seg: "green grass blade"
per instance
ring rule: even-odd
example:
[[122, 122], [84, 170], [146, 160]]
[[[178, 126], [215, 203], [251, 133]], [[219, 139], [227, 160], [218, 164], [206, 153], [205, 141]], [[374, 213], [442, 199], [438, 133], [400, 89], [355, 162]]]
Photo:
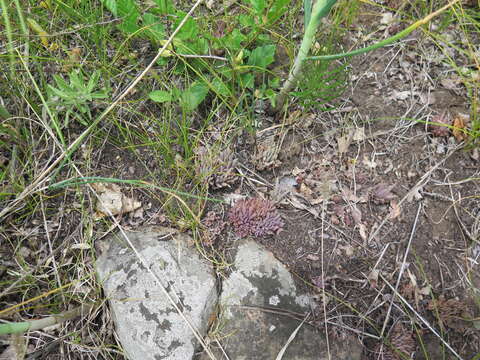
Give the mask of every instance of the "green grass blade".
[[304, 29], [305, 27], [305, 30], [309, 23], [311, 18], [312, 4], [312, 0], [304, 0]]
[[435, 17], [439, 15], [452, 6], [460, 0], [455, 0], [438, 10], [430, 14], [424, 18], [416, 22], [397, 34], [370, 46], [360, 49], [345, 53], [330, 55], [308, 57], [303, 60], [332, 60], [362, 54], [380, 48], [384, 46], [389, 45], [407, 36], [419, 27], [431, 21]]

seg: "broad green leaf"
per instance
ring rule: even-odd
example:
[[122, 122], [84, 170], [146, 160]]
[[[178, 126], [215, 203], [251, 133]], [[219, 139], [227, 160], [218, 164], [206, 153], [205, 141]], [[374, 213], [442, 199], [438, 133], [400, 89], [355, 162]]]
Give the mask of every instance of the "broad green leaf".
[[266, 6], [266, 4], [265, 0], [249, 0], [254, 10], [258, 15], [262, 14]]
[[145, 29], [146, 34], [153, 40], [156, 41], [160, 41], [165, 38], [165, 33], [164, 26], [160, 23], [160, 19], [156, 16], [148, 12], [143, 15], [143, 22], [146, 27], [147, 25], [147, 29]]
[[244, 73], [246, 74], [241, 74], [240, 78], [241, 86], [245, 87], [246, 88], [253, 89], [254, 87], [254, 75], [251, 73]]
[[201, 82], [194, 82], [181, 96], [181, 101], [185, 111], [190, 112], [196, 109], [205, 98], [209, 91], [208, 87], [205, 83]]
[[247, 36], [243, 35], [239, 29], [234, 29], [231, 33], [225, 36], [223, 43], [225, 47], [236, 52], [242, 48], [242, 42], [246, 40]]
[[280, 79], [279, 77], [275, 77], [269, 80], [269, 87], [273, 89], [276, 89], [280, 87]]
[[[267, 14], [268, 23], [271, 24], [273, 23], [281, 17], [289, 8], [288, 6], [291, 1], [292, 0], [275, 0], [271, 8], [269, 10]], [[310, 0], [304, 0], [307, 1], [312, 1]]]
[[139, 13], [136, 5], [134, 0], [118, 0], [116, 1], [117, 5], [117, 12], [118, 16], [123, 17], [128, 17], [132, 15], [136, 15], [137, 18], [139, 15]]
[[156, 62], [157, 65], [162, 66], [166, 65], [168, 62], [169, 61], [167, 57], [160, 57]]
[[164, 91], [160, 90], [156, 90], [149, 93], [149, 98], [154, 101], [160, 103], [172, 101], [172, 97], [173, 99], [171, 92]]
[[117, 5], [117, 1], [115, 0], [101, 0], [102, 4], [116, 17], [118, 16]]
[[243, 26], [246, 27], [254, 27], [255, 25], [255, 19], [251, 15], [241, 14], [238, 18], [239, 23]]
[[137, 32], [140, 28], [137, 24], [137, 21], [138, 17], [136, 14], [132, 14], [131, 16], [125, 17], [123, 22], [117, 26], [122, 31], [128, 34], [132, 34]]
[[[177, 38], [183, 40], [194, 40], [195, 38], [198, 34], [198, 29], [197, 25], [195, 21], [192, 17], [189, 17], [183, 26], [180, 30], [177, 35]], [[176, 23], [175, 22], [175, 26], [176, 28], [186, 15], [186, 13], [181, 11], [177, 12], [178, 17]]]
[[209, 51], [209, 44], [207, 40], [203, 38], [196, 38], [196, 41], [191, 45], [198, 54], [207, 54]]
[[85, 82], [84, 84], [83, 78], [79, 73], [78, 71], [72, 71], [69, 75], [70, 80], [70, 84], [72, 85], [74, 89], [80, 90], [84, 88], [85, 86]]
[[275, 106], [275, 102], [276, 94], [272, 89], [268, 89], [265, 91], [265, 95], [271, 102], [273, 107]]
[[55, 81], [57, 86], [60, 90], [65, 91], [71, 90], [70, 87], [64, 79], [60, 76], [55, 74], [53, 77]]
[[91, 94], [92, 99], [104, 99], [108, 97], [108, 95], [105, 90], [97, 92]]
[[272, 44], [273, 42], [269, 34], [259, 34], [256, 38], [256, 42], [258, 46], [263, 45]]
[[102, 2], [107, 9], [111, 11], [114, 16], [122, 18], [122, 22], [118, 25], [119, 29], [125, 32], [130, 34], [136, 32], [139, 28], [137, 24], [137, 21], [140, 15], [134, 0], [102, 0]]
[[217, 95], [226, 96], [231, 96], [231, 92], [230, 90], [224, 81], [220, 80], [222, 79], [215, 78], [212, 82], [212, 89]]
[[189, 40], [174, 40], [174, 45], [176, 48], [178, 53], [183, 54], [187, 54], [191, 55], [195, 54], [199, 55], [200, 54], [204, 54], [208, 53], [209, 47], [208, 41], [206, 39], [199, 37], [194, 37]]
[[175, 10], [171, 0], [152, 0], [157, 4], [159, 11], [160, 9], [160, 13], [165, 15], [174, 14]]
[[47, 87], [49, 91], [60, 98], [64, 99], [68, 99], [69, 98], [71, 94], [67, 94], [67, 93], [54, 87], [49, 84], [47, 84]]
[[249, 55], [247, 64], [251, 66], [259, 67], [263, 69], [267, 69], [265, 68], [274, 61], [274, 57], [276, 46], [274, 45], [264, 45], [266, 46], [261, 46], [254, 49]]
[[225, 67], [219, 71], [219, 75], [220, 74], [228, 80], [231, 80], [233, 75], [232, 76], [233, 69], [230, 67]]
[[96, 70], [94, 72], [89, 80], [86, 88], [89, 93], [93, 92], [94, 89], [97, 85], [97, 83], [100, 77], [100, 71]]

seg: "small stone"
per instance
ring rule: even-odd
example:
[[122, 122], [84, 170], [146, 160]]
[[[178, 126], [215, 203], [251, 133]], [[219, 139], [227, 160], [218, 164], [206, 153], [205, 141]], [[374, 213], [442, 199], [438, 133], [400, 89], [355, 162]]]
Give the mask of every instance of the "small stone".
[[[175, 229], [159, 227], [150, 227], [142, 230], [127, 232], [127, 237], [146, 263], [140, 261], [120, 233], [104, 240], [106, 249], [97, 260], [96, 269], [106, 297], [108, 298], [118, 337], [129, 360], [150, 360], [160, 359], [169, 360], [192, 359], [198, 345], [197, 341], [186, 321], [182, 318], [161, 289], [164, 286], [202, 338], [208, 329], [208, 320], [213, 314], [217, 299], [216, 280], [209, 262], [201, 257], [196, 249], [187, 245], [194, 241], [187, 235], [178, 233]], [[161, 284], [157, 280], [145, 266], [155, 273]]]

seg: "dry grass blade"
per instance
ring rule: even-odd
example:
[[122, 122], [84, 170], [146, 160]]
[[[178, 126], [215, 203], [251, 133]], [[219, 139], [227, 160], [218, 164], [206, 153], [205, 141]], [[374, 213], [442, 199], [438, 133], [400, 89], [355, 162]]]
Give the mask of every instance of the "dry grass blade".
[[[39, 190], [39, 187], [48, 179], [47, 177], [56, 166], [79, 146], [92, 130], [139, 82], [157, 61], [179, 31], [197, 7], [201, 4], [203, 0], [197, 0], [196, 2], [180, 23], [164, 45], [150, 63], [143, 71], [112, 103], [66, 150], [64, 150], [56, 160], [46, 169], [28, 186], [23, 190], [21, 194], [6, 207], [0, 211], [0, 219], [13, 210], [26, 198]], [[146, 264], [146, 262], [131, 242], [123, 229], [113, 215], [108, 211], [109, 215], [116, 226], [118, 226], [120, 232], [135, 254], [140, 261], [148, 270], [163, 292], [169, 301], [191, 330], [196, 338], [205, 350], [211, 359], [215, 359], [215, 357], [191, 322], [185, 315], [175, 301], [172, 296], [163, 285], [161, 280]], [[83, 176], [77, 167], [73, 165], [74, 168], [81, 177]], [[175, 197], [186, 205], [179, 197], [172, 193], [170, 195]], [[98, 194], [89, 186], [98, 199]], [[58, 145], [58, 139], [54, 140]]]
[[[395, 287], [395, 293], [398, 293], [398, 290], [403, 273], [406, 267], [406, 261], [409, 254], [411, 245], [415, 232], [420, 212], [422, 208], [422, 202], [418, 206], [416, 215], [415, 219], [407, 246], [403, 259]], [[381, 335], [382, 337], [384, 333], [389, 320], [394, 300], [395, 300], [395, 294], [391, 299], [390, 303], [384, 323], [382, 328]]]
[[460, 360], [464, 359], [452, 348], [448, 342], [444, 340], [442, 336], [437, 332], [429, 322], [416, 311], [402, 295], [398, 293], [395, 289], [381, 273], [380, 276], [387, 286], [391, 289], [395, 296], [399, 298], [406, 307], [429, 329], [441, 342], [447, 348], [448, 348], [455, 357]]
[[35, 179], [7, 206], [0, 211], [0, 220], [6, 216], [10, 212], [15, 209], [28, 197], [37, 191], [40, 186], [48, 180], [47, 177], [62, 161], [66, 157], [77, 149], [79, 145], [83, 142], [90, 133], [98, 124], [102, 120], [114, 109], [123, 98], [125, 98], [142, 79], [154, 65], [171, 43], [177, 34], [195, 10], [202, 2], [204, 0], [197, 0], [190, 10], [185, 16], [171, 35], [156, 55], [140, 74], [132, 82], [110, 105], [107, 109], [100, 114], [98, 118], [93, 121], [91, 125], [79, 135], [77, 139], [65, 150]]
[[278, 354], [275, 360], [282, 360], [285, 352], [290, 344], [295, 338], [298, 332], [305, 322], [307, 320], [308, 316], [304, 318], [304, 319], [296, 329], [294, 330], [285, 344]]
[[[398, 202], [398, 206], [400, 206], [407, 200], [414, 197], [415, 194], [425, 185], [432, 174], [438, 168], [458, 150], [465, 144], [461, 143], [452, 150], [440, 161], [428, 170], [402, 199]], [[386, 216], [375, 230], [373, 231], [368, 239], [368, 242], [371, 242], [376, 236], [379, 232], [382, 227], [386, 224], [390, 217]]]

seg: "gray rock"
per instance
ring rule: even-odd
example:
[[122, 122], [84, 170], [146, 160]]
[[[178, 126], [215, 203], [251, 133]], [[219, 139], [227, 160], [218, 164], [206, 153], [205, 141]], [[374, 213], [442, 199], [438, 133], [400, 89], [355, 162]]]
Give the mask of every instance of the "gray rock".
[[[232, 272], [223, 283], [220, 304], [222, 312], [219, 318], [218, 332], [224, 336], [221, 341], [223, 348], [231, 360], [274, 360], [301, 322], [295, 316], [301, 319], [303, 315], [309, 312], [315, 305], [310, 296], [303, 294], [298, 290], [290, 273], [272, 254], [251, 240], [240, 243], [235, 259]], [[324, 333], [304, 323], [294, 339], [289, 345], [283, 357], [284, 360], [319, 360], [328, 359], [327, 345]], [[337, 343], [331, 338], [330, 343], [330, 351], [331, 359], [342, 360], [359, 360], [362, 352], [362, 345], [355, 338], [349, 338]], [[209, 358], [203, 354], [200, 358], [204, 360]], [[216, 359], [224, 359], [220, 354]]]
[[[98, 259], [96, 265], [98, 276], [109, 301], [118, 336], [128, 358], [132, 360], [162, 359], [181, 360], [192, 359], [198, 343], [189, 327], [170, 303], [153, 277], [141, 263], [121, 235], [117, 234], [108, 238], [104, 243], [106, 249]], [[187, 245], [194, 243], [190, 237], [168, 228], [153, 227], [142, 231], [128, 232], [127, 236], [144, 259], [149, 267], [160, 279], [187, 317], [203, 337], [207, 329], [207, 324], [217, 302], [217, 294], [215, 277], [209, 263], [201, 258], [197, 250]]]

